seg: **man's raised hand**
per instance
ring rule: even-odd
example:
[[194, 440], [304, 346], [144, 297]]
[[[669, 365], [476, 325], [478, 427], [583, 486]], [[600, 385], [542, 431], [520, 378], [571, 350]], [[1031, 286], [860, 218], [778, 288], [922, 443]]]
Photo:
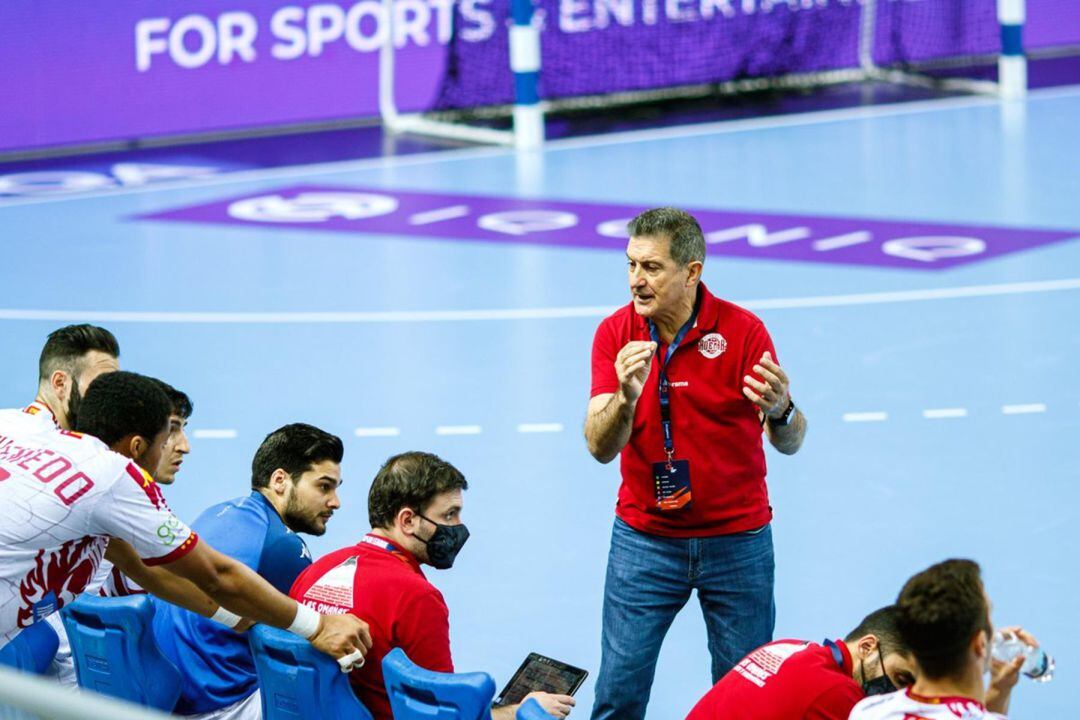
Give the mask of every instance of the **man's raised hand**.
[[614, 363], [620, 385], [620, 390], [626, 401], [634, 403], [640, 396], [651, 369], [651, 362], [657, 348], [656, 342], [648, 341], [630, 341], [618, 353]]

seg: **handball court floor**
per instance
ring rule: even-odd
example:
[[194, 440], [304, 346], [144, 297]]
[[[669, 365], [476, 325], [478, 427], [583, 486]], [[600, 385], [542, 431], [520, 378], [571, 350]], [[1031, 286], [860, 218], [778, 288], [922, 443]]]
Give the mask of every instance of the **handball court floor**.
[[[178, 514], [189, 520], [209, 504], [247, 492], [250, 458], [264, 434], [285, 422], [309, 421], [345, 437], [343, 504], [324, 537], [308, 540], [316, 555], [358, 540], [367, 529], [365, 492], [385, 457], [411, 448], [437, 452], [463, 470], [470, 482], [464, 515], [473, 535], [452, 571], [427, 573], [448, 599], [457, 669], [489, 671], [501, 687], [528, 652], [537, 651], [590, 670], [574, 717], [588, 718], [598, 666], [602, 588], [619, 469], [593, 462], [582, 441], [593, 331], [606, 310], [629, 300], [621, 250], [313, 231], [305, 227], [163, 222], [142, 215], [297, 185], [717, 209], [1080, 231], [1080, 86], [1034, 91], [1025, 102], [1002, 105], [989, 98], [962, 98], [562, 140], [523, 160], [503, 149], [472, 148], [236, 175], [111, 192], [0, 201], [0, 400], [5, 407], [27, 402], [35, 386], [36, 355], [47, 332], [67, 322], [94, 321], [110, 327], [121, 341], [123, 367], [162, 377], [194, 398], [192, 453], [167, 497]], [[1026, 625], [1059, 661], [1056, 679], [1045, 686], [1022, 680], [1012, 702], [1014, 719], [1070, 717], [1077, 690], [1080, 529], [1080, 243], [1075, 238], [944, 270], [918, 270], [709, 255], [704, 278], [714, 292], [755, 310], [767, 323], [810, 426], [803, 451], [791, 458], [768, 452], [777, 564], [777, 637], [841, 637], [868, 611], [892, 601], [907, 576], [945, 557], [974, 557], [984, 569], [997, 623]], [[664, 642], [648, 715], [655, 720], [680, 720], [710, 684], [704, 626], [694, 597]]]

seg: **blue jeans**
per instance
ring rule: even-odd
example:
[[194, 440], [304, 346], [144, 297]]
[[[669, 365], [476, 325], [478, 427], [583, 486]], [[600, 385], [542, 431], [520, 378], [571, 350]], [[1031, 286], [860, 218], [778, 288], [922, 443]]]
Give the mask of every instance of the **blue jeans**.
[[602, 637], [602, 661], [596, 684], [592, 720], [640, 720], [644, 718], [661, 644], [673, 620], [696, 588], [706, 624], [714, 684], [748, 653], [772, 639], [775, 618], [774, 585], [774, 560], [771, 528], [723, 536], [681, 539], [642, 534], [616, 517], [613, 530], [605, 586]]

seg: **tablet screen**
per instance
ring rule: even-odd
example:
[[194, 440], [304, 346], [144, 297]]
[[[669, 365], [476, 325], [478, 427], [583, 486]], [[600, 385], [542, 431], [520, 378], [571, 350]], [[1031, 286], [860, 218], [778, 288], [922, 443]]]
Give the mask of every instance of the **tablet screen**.
[[494, 707], [519, 704], [529, 693], [539, 691], [557, 694], [573, 695], [587, 677], [587, 671], [532, 652], [522, 664], [505, 687], [494, 700]]

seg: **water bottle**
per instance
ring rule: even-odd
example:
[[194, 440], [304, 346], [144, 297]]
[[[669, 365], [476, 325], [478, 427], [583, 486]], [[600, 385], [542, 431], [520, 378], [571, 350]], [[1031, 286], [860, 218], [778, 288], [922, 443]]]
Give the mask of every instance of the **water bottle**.
[[999, 631], [994, 634], [992, 642], [992, 656], [996, 659], [1003, 662], [1009, 662], [1020, 655], [1025, 655], [1025, 661], [1021, 668], [1022, 673], [1037, 682], [1047, 682], [1052, 679], [1055, 666], [1054, 660], [1040, 647], [1030, 647], [1012, 632], [1003, 632]]

